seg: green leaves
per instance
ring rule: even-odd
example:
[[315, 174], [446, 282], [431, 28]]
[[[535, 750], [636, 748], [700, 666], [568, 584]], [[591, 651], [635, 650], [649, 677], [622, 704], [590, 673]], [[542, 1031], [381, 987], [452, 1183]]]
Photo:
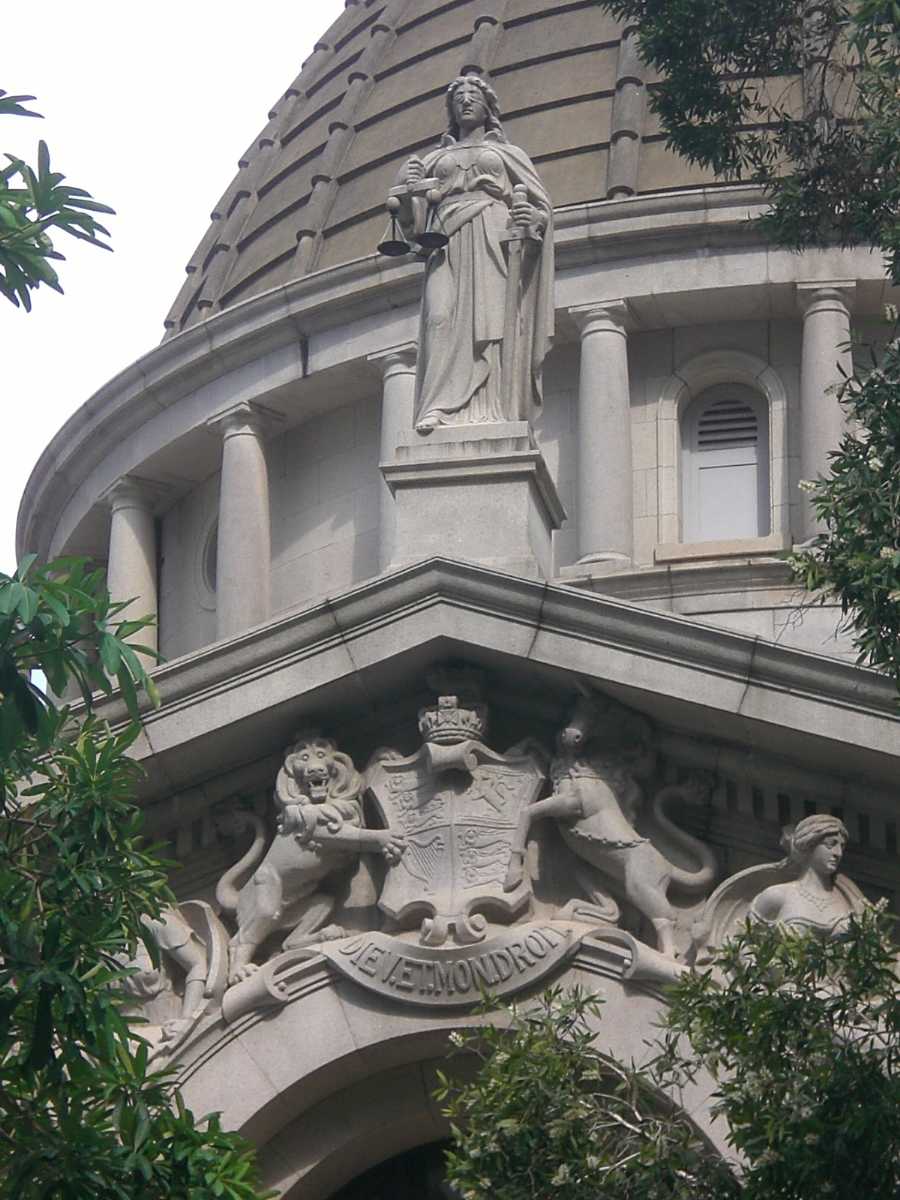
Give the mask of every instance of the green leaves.
[[26, 108], [24, 104], [35, 99], [32, 95], [10, 95], [0, 90], [0, 116], [8, 115], [38, 117], [42, 115]]
[[830, 476], [814, 482], [812, 498], [817, 517], [824, 523], [824, 532], [817, 536], [810, 547], [794, 554], [789, 561], [798, 579], [810, 591], [839, 601], [861, 662], [890, 675], [900, 691], [900, 328], [895, 322], [880, 353], [871, 352], [869, 365], [860, 366], [841, 388], [840, 399], [847, 412], [849, 430], [830, 460]]
[[[170, 900], [165, 865], [142, 840], [141, 815], [132, 797], [142, 771], [130, 754], [141, 728], [136, 719], [114, 730], [96, 717], [95, 700], [118, 684], [135, 718], [152, 684], [131, 640], [146, 623], [119, 619], [124, 605], [110, 602], [103, 573], [79, 559], [58, 560], [42, 568], [29, 557], [13, 576], [0, 575], [0, 856], [0, 1196], [26, 1200], [159, 1200], [166, 1198], [256, 1200], [251, 1149], [215, 1121], [198, 1120], [177, 1101], [173, 1074], [156, 1070], [125, 1008], [123, 980], [147, 931], [144, 922]], [[54, 693], [75, 692], [84, 703], [78, 717], [28, 678], [32, 670], [44, 672]]]
[[601, 1002], [583, 991], [552, 988], [531, 1005], [505, 1007], [501, 1024], [450, 1039], [477, 1064], [477, 1074], [469, 1083], [442, 1073], [437, 1096], [451, 1122], [454, 1144], [447, 1157], [448, 1179], [466, 1200], [536, 1200], [551, 1196], [566, 1200], [662, 1199], [723, 1200], [738, 1195], [737, 1182], [686, 1117], [659, 1095], [655, 1078], [600, 1054], [594, 1037], [598, 1021], [602, 1032]]
[[727, 179], [761, 183], [772, 205], [759, 224], [772, 241], [795, 249], [833, 244], [879, 246], [884, 250], [894, 282], [900, 282], [900, 100], [895, 82], [900, 74], [900, 29], [892, 2], [850, 4], [840, 0], [811, 4], [796, 0], [600, 0], [609, 11], [637, 27], [641, 56], [663, 77], [648, 89], [649, 102], [660, 121], [670, 147], [687, 159]]
[[[527, 1006], [504, 1007], [500, 1024], [450, 1038], [476, 1069], [440, 1073], [437, 1095], [452, 1123], [453, 1147], [447, 1158], [449, 1180], [469, 1200], [713, 1200], [808, 1200], [813, 1196], [840, 1200], [896, 1200], [900, 1186], [900, 1023], [895, 954], [885, 917], [869, 909], [853, 921], [845, 939], [827, 939], [756, 924], [722, 948], [710, 974], [686, 973], [670, 992], [669, 1016], [654, 1059], [642, 1071], [603, 1055], [602, 1009], [597, 999], [577, 990], [552, 989]], [[715, 1081], [714, 1110], [727, 1119], [732, 1143], [741, 1156], [740, 1176], [719, 1158], [691, 1122], [678, 1099], [704, 1066]]]
[[145, 623], [117, 620], [125, 605], [110, 602], [103, 572], [78, 559], [61, 559], [47, 567], [36, 566], [33, 556], [23, 561], [13, 577], [0, 573], [0, 804], [15, 791], [15, 778], [24, 771], [18, 752], [27, 756], [46, 748], [59, 733], [60, 713], [52, 699], [31, 680], [32, 671], [42, 670], [52, 691], [58, 695], [73, 687], [90, 712], [95, 693], [110, 694], [114, 679], [121, 688], [133, 719], [139, 718], [138, 688], [146, 689], [152, 704], [159, 700], [134, 645], [127, 642]]
[[743, 1194], [747, 1200], [766, 1200], [773, 1196], [802, 1200], [809, 1196], [895, 1200], [900, 1184], [900, 1008], [889, 924], [871, 909], [854, 920], [845, 939], [827, 939], [762, 925], [749, 926], [719, 954], [715, 975], [686, 975], [672, 992], [666, 1052], [673, 1063], [681, 1061], [678, 1038], [688, 1038], [694, 1054], [718, 1080], [716, 1107], [729, 1123], [733, 1143], [744, 1158]]
[[[65, 184], [63, 173], [52, 170], [48, 146], [42, 140], [39, 144], [36, 170], [16, 156], [7, 153], [8, 165], [0, 169], [0, 293], [17, 306], [31, 310], [31, 293], [43, 284], [61, 293], [62, 287], [50, 260], [62, 260], [64, 256], [57, 250], [50, 235], [55, 230], [104, 249], [111, 249], [104, 239], [110, 235], [94, 214], [112, 214], [115, 210], [96, 201], [84, 189]], [[10, 96], [0, 90], [0, 116], [7, 115], [37, 117], [41, 115], [23, 107], [31, 96]]]
[[[12, 576], [0, 574], [0, 1196], [26, 1200], [207, 1200], [211, 1196], [256, 1200], [251, 1148], [212, 1119], [197, 1120], [180, 1102], [171, 1072], [151, 1070], [147, 1050], [125, 1014], [121, 980], [147, 930], [142, 922], [170, 900], [164, 864], [143, 846], [133, 792], [140, 770], [128, 753], [140, 731], [141, 690], [152, 705], [160, 702], [140, 655], [155, 655], [132, 640], [148, 622], [119, 619], [126, 604], [110, 602], [103, 572], [74, 557], [39, 567], [30, 555]], [[50, 235], [60, 232], [108, 250], [106, 229], [96, 217], [112, 211], [53, 169], [47, 145], [40, 141], [35, 168], [12, 154], [0, 172], [0, 294], [28, 311], [33, 291], [43, 285], [62, 291], [53, 263], [63, 258]], [[116, 732], [93, 717], [95, 696], [108, 694], [119, 687], [132, 722]], [[34, 97], [0, 94], [0, 116], [39, 116], [24, 106]], [[82, 700], [77, 723], [57, 698], [65, 695]], [[46, 692], [31, 675], [38, 671], [48, 680]]]

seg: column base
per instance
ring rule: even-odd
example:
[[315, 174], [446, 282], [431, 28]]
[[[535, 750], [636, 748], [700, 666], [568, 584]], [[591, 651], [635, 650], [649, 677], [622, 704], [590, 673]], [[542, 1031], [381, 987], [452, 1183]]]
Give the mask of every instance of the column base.
[[567, 518], [542, 454], [534, 441], [527, 421], [439, 427], [426, 436], [412, 432], [402, 435], [394, 462], [381, 464], [381, 471], [397, 505], [392, 567], [434, 556], [462, 559], [533, 578], [552, 578], [552, 533]]
[[611, 576], [634, 569], [634, 563], [631, 557], [619, 552], [609, 551], [584, 556], [575, 563], [561, 568], [557, 576], [564, 582], [587, 581]]
[[633, 562], [631, 557], [623, 552], [609, 550], [589, 553], [578, 559], [577, 565], [584, 566], [595, 564], [611, 564], [630, 568]]

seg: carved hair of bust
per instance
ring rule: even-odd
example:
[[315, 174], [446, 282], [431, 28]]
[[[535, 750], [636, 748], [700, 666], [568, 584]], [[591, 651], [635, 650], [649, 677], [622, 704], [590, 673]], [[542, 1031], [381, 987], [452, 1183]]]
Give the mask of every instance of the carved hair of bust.
[[448, 134], [457, 141], [461, 135], [454, 110], [454, 99], [457, 91], [464, 85], [474, 85], [481, 93], [487, 112], [485, 126], [487, 130], [494, 131], [502, 140], [506, 141], [500, 118], [499, 100], [495, 91], [482, 77], [476, 74], [460, 75], [450, 83], [446, 91], [445, 98], [448, 116]]
[[791, 831], [786, 831], [782, 841], [782, 846], [786, 850], [789, 862], [798, 865], [802, 864], [817, 845], [830, 836], [839, 835], [845, 847], [850, 840], [847, 828], [839, 818], [826, 814], [817, 814], [802, 819]]

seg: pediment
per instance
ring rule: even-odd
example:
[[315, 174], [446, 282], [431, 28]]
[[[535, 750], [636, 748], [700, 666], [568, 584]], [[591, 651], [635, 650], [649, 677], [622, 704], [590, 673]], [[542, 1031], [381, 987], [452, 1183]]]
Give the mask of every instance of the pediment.
[[[788, 772], [807, 772], [852, 784], [893, 788], [900, 754], [900, 715], [890, 681], [852, 665], [567, 587], [536, 582], [464, 563], [433, 558], [358, 586], [159, 668], [155, 673], [164, 704], [145, 716], [145, 733], [135, 750], [149, 771], [143, 794], [148, 802], [273, 755], [276, 760], [295, 729], [310, 721], [376, 738], [379, 724], [413, 712], [424, 694], [426, 673], [437, 663], [459, 659], [485, 670], [490, 691], [503, 700], [501, 720], [538, 719], [554, 724], [578, 686], [593, 688], [652, 719], [666, 736], [718, 747], [722, 754], [744, 758], [750, 775], [763, 758], [782, 760]], [[120, 700], [106, 702], [103, 713], [113, 721], [124, 716]]]
[[[148, 715], [140, 753], [149, 769], [145, 795], [154, 836], [175, 836], [180, 903], [164, 911], [154, 928], [166, 969], [151, 1012], [157, 1051], [179, 1065], [185, 1098], [198, 1112], [214, 1108], [259, 1144], [266, 1180], [284, 1196], [326, 1196], [371, 1163], [370, 1115], [396, 1144], [381, 1144], [377, 1157], [447, 1133], [430, 1108], [430, 1064], [445, 1053], [449, 1032], [484, 1019], [474, 1008], [484, 985], [500, 995], [528, 997], [546, 981], [582, 985], [605, 995], [602, 1043], [619, 1058], [640, 1055], [666, 1004], [661, 986], [712, 955], [725, 933], [774, 882], [781, 886], [779, 916], [830, 928], [866, 902], [896, 889], [895, 829], [898, 719], [889, 683], [854, 667], [566, 587], [543, 584], [458, 562], [432, 558], [159, 668], [163, 707]], [[841, 830], [847, 851], [834, 896], [817, 909], [778, 847], [782, 829], [811, 815]], [[189, 996], [185, 944], [206, 970], [201, 1000]], [[715, 1141], [703, 1092], [691, 1106]], [[409, 1123], [406, 1085], [425, 1124]], [[315, 753], [332, 765], [314, 772]]]
[[[695, 739], [747, 756], [749, 768], [761, 755], [779, 758], [792, 768], [877, 787], [893, 788], [900, 755], [900, 717], [889, 681], [849, 664], [578, 590], [518, 578], [470, 564], [431, 559], [370, 582], [161, 667], [155, 673], [163, 707], [145, 715], [145, 733], [134, 751], [148, 771], [143, 792], [148, 803], [267, 756], [278, 756], [295, 729], [309, 722], [372, 731], [420, 701], [428, 670], [440, 662], [460, 659], [485, 670], [492, 689], [502, 696], [506, 720], [521, 712], [554, 721], [579, 685], [598, 690], [653, 720], [668, 736]], [[121, 700], [101, 706], [109, 721], [125, 719]]]

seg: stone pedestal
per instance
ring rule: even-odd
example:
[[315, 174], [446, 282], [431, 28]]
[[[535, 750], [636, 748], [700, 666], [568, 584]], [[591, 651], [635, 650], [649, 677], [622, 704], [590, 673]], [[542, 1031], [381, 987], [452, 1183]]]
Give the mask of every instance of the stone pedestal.
[[392, 567], [434, 556], [467, 560], [534, 578], [552, 578], [552, 532], [560, 527], [566, 516], [548, 469], [526, 421], [439, 427], [426, 437], [410, 431], [402, 436], [393, 461], [380, 464], [382, 473], [396, 500], [396, 522]]

